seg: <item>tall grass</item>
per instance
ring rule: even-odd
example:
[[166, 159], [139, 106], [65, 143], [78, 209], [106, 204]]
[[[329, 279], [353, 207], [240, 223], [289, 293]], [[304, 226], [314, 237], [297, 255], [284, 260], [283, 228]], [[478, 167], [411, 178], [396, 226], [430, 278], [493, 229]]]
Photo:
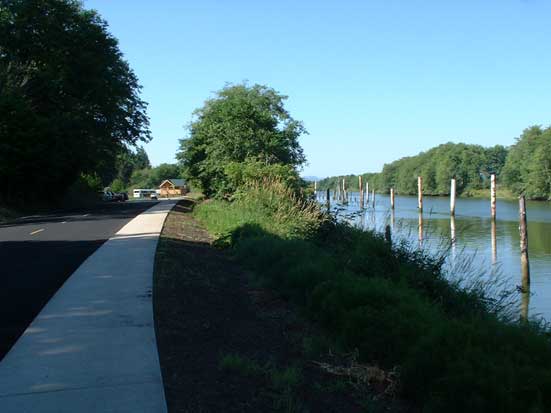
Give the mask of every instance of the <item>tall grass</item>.
[[301, 306], [345, 347], [358, 350], [362, 360], [390, 368], [397, 366], [401, 372], [402, 394], [418, 405], [423, 412], [551, 412], [551, 349], [548, 333], [538, 325], [502, 317], [503, 307], [499, 297], [490, 296], [483, 286], [471, 283], [468, 288], [459, 281], [451, 282], [443, 274], [441, 257], [435, 258], [401, 244], [391, 246], [377, 233], [362, 230], [339, 222], [321, 213], [317, 207], [304, 201], [275, 182], [251, 185], [232, 203], [217, 201], [204, 203], [196, 209], [196, 216], [230, 245], [237, 259], [253, 270], [264, 282]]

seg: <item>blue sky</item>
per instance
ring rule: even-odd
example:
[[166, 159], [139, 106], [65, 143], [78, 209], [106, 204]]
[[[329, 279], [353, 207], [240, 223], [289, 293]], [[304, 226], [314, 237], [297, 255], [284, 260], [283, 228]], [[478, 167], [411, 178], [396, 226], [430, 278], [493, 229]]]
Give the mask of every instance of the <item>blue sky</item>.
[[295, 118], [303, 121], [310, 134], [300, 138], [309, 162], [302, 174], [320, 176], [377, 171], [386, 163], [448, 141], [510, 146], [525, 127], [535, 124], [551, 125], [551, 2], [546, 0], [452, 1], [409, 0], [397, 1], [297, 1], [287, 0], [269, 1], [85, 0], [85, 7], [97, 9], [108, 22], [112, 33], [119, 39], [121, 49], [143, 85], [143, 97], [148, 103], [154, 140], [145, 146], [152, 163], [173, 162], [179, 138], [184, 137], [192, 112], [228, 82], [237, 83], [244, 80], [268, 85], [288, 96], [287, 108]]

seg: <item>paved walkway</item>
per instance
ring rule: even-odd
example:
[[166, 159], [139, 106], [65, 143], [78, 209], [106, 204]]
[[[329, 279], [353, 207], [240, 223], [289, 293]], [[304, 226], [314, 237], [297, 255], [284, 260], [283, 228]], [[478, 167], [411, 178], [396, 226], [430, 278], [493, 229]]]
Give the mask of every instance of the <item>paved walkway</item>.
[[133, 219], [85, 261], [73, 274], [34, 320], [0, 364], [0, 413], [126, 412], [167, 412], [155, 338], [152, 301], [152, 277], [156, 246], [166, 215], [177, 201], [163, 201]]

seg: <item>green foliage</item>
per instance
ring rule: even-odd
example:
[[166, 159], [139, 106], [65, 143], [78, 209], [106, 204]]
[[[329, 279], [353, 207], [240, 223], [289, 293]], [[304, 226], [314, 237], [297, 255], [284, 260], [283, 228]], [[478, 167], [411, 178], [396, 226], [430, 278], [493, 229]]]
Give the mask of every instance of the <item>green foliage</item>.
[[182, 174], [179, 166], [175, 164], [169, 164], [165, 163], [153, 168], [137, 169], [133, 171], [128, 184], [128, 188], [157, 188], [165, 179], [171, 179], [180, 178]]
[[[301, 122], [294, 120], [285, 109], [283, 104], [286, 97], [268, 87], [260, 85], [249, 86], [245, 84], [226, 86], [217, 93], [215, 98], [208, 100], [203, 107], [194, 112], [195, 117], [189, 128], [190, 132], [189, 138], [180, 140], [180, 152], [176, 155], [183, 167], [185, 176], [193, 183], [201, 187], [206, 195], [226, 195], [235, 190], [234, 183], [236, 179], [236, 164], [254, 160], [270, 165], [274, 164], [287, 165], [297, 168], [306, 161], [298, 140], [299, 136], [306, 132]], [[228, 167], [232, 177], [227, 176]]]
[[515, 145], [511, 146], [503, 172], [503, 179], [505, 184], [517, 195], [523, 193], [528, 197], [534, 199], [551, 199], [551, 127], [544, 129], [538, 126], [534, 126], [525, 130]]
[[[196, 208], [195, 213], [199, 220], [206, 224], [209, 230], [223, 240], [239, 228], [243, 228], [243, 238], [248, 237], [247, 230], [256, 231], [255, 224], [261, 230], [284, 237], [288, 239], [307, 238], [315, 234], [323, 223], [322, 215], [315, 204], [305, 201], [279, 181], [265, 181], [258, 183], [250, 183], [247, 190], [231, 202], [220, 200], [214, 200], [201, 204]], [[248, 227], [242, 227], [246, 224], [252, 224]]]
[[254, 182], [260, 182], [264, 180], [278, 180], [286, 186], [299, 191], [301, 180], [295, 168], [291, 165], [279, 164], [271, 164], [255, 160], [247, 160], [244, 162], [231, 162], [226, 165], [224, 172], [227, 178], [227, 183], [229, 191], [234, 193], [248, 184]]
[[[394, 188], [400, 194], [415, 194], [417, 190], [417, 177], [422, 176], [424, 180], [423, 184], [425, 195], [448, 195], [450, 190], [450, 181], [454, 176], [457, 181], [457, 190], [459, 194], [478, 189], [489, 188], [489, 176], [493, 173], [500, 174], [507, 155], [507, 149], [499, 145], [490, 148], [474, 145], [447, 143], [421, 153], [415, 156], [402, 158], [389, 164], [385, 164], [381, 173], [375, 174], [362, 174], [364, 182], [369, 182], [371, 188], [379, 192], [389, 192], [390, 188]], [[336, 177], [330, 177], [319, 182], [320, 189], [335, 189], [342, 178]], [[358, 179], [356, 175], [350, 175], [345, 177], [348, 187], [352, 190], [358, 190]]]
[[231, 353], [232, 354], [227, 354], [221, 357], [219, 364], [219, 368], [224, 371], [235, 372], [247, 377], [255, 377], [262, 376], [265, 372], [262, 366], [261, 366], [255, 361], [237, 354]]
[[[2, 0], [0, 12], [0, 179], [2, 183], [0, 197], [6, 202], [14, 203], [35, 198], [45, 199], [55, 197], [73, 183], [83, 173], [100, 174], [111, 169], [119, 152], [126, 146], [150, 139], [148, 119], [145, 113], [146, 105], [139, 97], [140, 86], [137, 79], [120, 52], [117, 40], [108, 32], [106, 23], [96, 12], [83, 9], [80, 2], [71, 0]], [[30, 181], [33, 191], [21, 190], [28, 187]]]
[[[361, 361], [389, 368], [398, 366], [401, 373], [401, 392], [426, 412], [486, 412], [551, 411], [551, 345], [548, 334], [537, 326], [526, 323], [508, 322], [501, 318], [495, 300], [477, 288], [464, 289], [457, 283], [450, 283], [442, 274], [440, 261], [400, 246], [390, 246], [381, 236], [326, 219], [317, 225], [309, 223], [310, 231], [296, 231], [302, 226], [296, 220], [278, 219], [277, 203], [263, 202], [247, 210], [247, 203], [237, 204], [239, 200], [233, 203], [217, 201], [199, 205], [195, 213], [209, 228], [223, 235], [238, 261], [255, 271], [262, 281], [299, 305], [313, 318], [319, 321], [336, 341], [350, 350], [358, 349]], [[253, 195], [242, 193], [240, 199], [251, 202], [260, 196], [269, 199], [272, 190]], [[305, 343], [305, 348], [312, 348], [312, 343]]]

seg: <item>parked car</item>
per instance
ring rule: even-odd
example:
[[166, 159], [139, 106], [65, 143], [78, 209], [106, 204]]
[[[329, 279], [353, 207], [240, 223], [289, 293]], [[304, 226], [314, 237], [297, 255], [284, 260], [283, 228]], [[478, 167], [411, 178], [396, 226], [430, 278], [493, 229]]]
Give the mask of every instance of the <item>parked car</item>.
[[150, 199], [153, 200], [158, 200], [158, 197], [156, 193], [151, 193], [150, 195]]

